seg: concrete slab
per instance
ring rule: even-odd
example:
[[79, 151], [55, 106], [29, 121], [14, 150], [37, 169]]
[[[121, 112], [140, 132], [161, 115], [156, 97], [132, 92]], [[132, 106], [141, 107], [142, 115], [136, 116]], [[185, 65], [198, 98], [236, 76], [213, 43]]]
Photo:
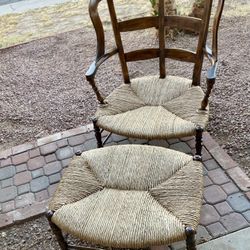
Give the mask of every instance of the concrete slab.
[[198, 246], [198, 250], [216, 250], [214, 249], [223, 250], [250, 250], [250, 227], [247, 228], [236, 232], [235, 232], [219, 238], [200, 245]]
[[17, 13], [22, 13], [33, 9], [40, 8], [48, 6], [50, 6], [67, 2], [75, 2], [78, 0], [71, 0], [73, 1], [67, 0], [42, 0], [44, 1], [38, 0], [25, 0], [23, 1], [19, 1], [14, 3], [3, 5], [1, 6], [0, 11], [0, 15], [3, 15]]

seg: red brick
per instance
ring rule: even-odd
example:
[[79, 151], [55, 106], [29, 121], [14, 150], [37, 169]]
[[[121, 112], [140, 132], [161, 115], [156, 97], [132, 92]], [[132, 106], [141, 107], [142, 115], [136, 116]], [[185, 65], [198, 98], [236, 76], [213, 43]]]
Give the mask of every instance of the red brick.
[[12, 149], [12, 153], [13, 155], [17, 154], [22, 153], [31, 149], [34, 148], [34, 144], [30, 143], [25, 143], [27, 144], [23, 144], [13, 147]]
[[235, 184], [231, 182], [229, 183], [227, 183], [221, 186], [223, 189], [228, 195], [238, 192], [239, 190]]
[[44, 166], [44, 169], [45, 175], [49, 175], [60, 172], [62, 168], [61, 163], [59, 161], [55, 161], [55, 162], [48, 163], [48, 164]]
[[180, 138], [180, 140], [185, 142], [188, 141], [195, 139], [194, 138], [194, 136], [190, 136], [186, 137]]
[[224, 215], [228, 214], [233, 211], [233, 210], [225, 200], [224, 202], [216, 204], [215, 206], [216, 210], [220, 213], [219, 214], [223, 216]]
[[42, 191], [35, 193], [35, 197], [36, 201], [40, 202], [48, 199], [49, 198], [48, 191], [46, 190], [42, 190]]
[[9, 201], [4, 203], [2, 203], [2, 212], [5, 213], [6, 213], [15, 209], [15, 204], [14, 200]]
[[205, 187], [209, 186], [213, 184], [209, 177], [208, 176], [204, 176], [204, 187]]
[[229, 179], [221, 169], [217, 169], [209, 171], [208, 170], [208, 175], [213, 182], [214, 183], [218, 185], [224, 184], [230, 181]]
[[17, 173], [22, 172], [27, 170], [27, 164], [21, 164], [16, 166], [16, 171]]
[[248, 223], [242, 215], [238, 213], [233, 213], [226, 215], [221, 218], [221, 220], [220, 220], [224, 227], [230, 232], [231, 232], [245, 228], [247, 225], [248, 227]]
[[23, 172], [19, 173], [14, 176], [14, 182], [16, 186], [30, 182], [32, 178], [31, 175], [32, 174], [28, 171]]
[[219, 164], [222, 168], [226, 170], [232, 168], [236, 167], [238, 165], [223, 149], [219, 147], [218, 147], [210, 150], [210, 152], [214, 158]]
[[0, 214], [0, 228], [4, 228], [4, 227], [12, 225], [14, 222], [13, 217], [10, 213], [10, 215], [6, 214]]
[[[197, 244], [200, 244], [208, 241], [211, 240], [212, 237], [209, 234], [207, 230], [204, 226], [198, 225], [197, 233], [196, 238], [196, 239]], [[176, 248], [178, 249], [174, 249], [176, 250], [180, 250], [182, 249]], [[185, 247], [181, 250], [183, 250], [187, 248]]]
[[250, 180], [246, 174], [244, 173], [240, 167], [234, 167], [236, 168], [229, 169], [227, 172], [229, 175], [240, 189], [243, 191], [250, 191]]
[[12, 149], [11, 148], [3, 151], [0, 151], [0, 159], [6, 159], [10, 156], [12, 155]]
[[74, 146], [79, 145], [84, 143], [85, 139], [84, 135], [80, 134], [81, 135], [78, 135], [68, 138], [68, 141], [70, 146]]
[[212, 159], [212, 157], [205, 147], [203, 147], [202, 150], [202, 160], [204, 161], [208, 161], [206, 160]]
[[68, 146], [68, 140], [66, 139], [62, 139], [64, 140], [60, 140], [56, 142], [58, 147], [60, 148], [63, 147]]
[[186, 142], [192, 150], [193, 149], [195, 148], [195, 143], [196, 145], [195, 139], [193, 139], [191, 140]]
[[10, 156], [9, 158], [1, 160], [1, 162], [0, 166], [3, 167], [8, 166], [12, 164]]
[[34, 194], [32, 193], [28, 193], [21, 195], [17, 197], [16, 198], [15, 200], [16, 208], [20, 208], [23, 207], [28, 206], [34, 203], [35, 199], [34, 198]]
[[204, 197], [207, 202], [211, 204], [213, 204], [224, 201], [227, 197], [226, 193], [218, 186], [214, 185], [208, 187], [206, 187], [204, 191]]
[[204, 164], [207, 170], [212, 170], [220, 167], [214, 159], [209, 159], [211, 160], [204, 161]]
[[39, 156], [34, 158], [33, 158], [28, 161], [27, 166], [28, 164], [28, 169], [30, 170], [34, 170], [42, 167], [46, 164], [43, 156]]
[[40, 151], [39, 148], [35, 148], [35, 149], [29, 151], [30, 158], [32, 158], [36, 157], [40, 155]]
[[54, 141], [53, 143], [51, 143], [41, 146], [40, 149], [41, 155], [47, 155], [53, 153], [57, 150], [57, 145]]
[[203, 135], [203, 143], [204, 145], [207, 149], [209, 152], [212, 148], [213, 149], [217, 147], [219, 147], [219, 145], [211, 136], [208, 132], [204, 132]]
[[9, 201], [15, 199], [15, 198], [17, 195], [17, 187], [15, 186], [8, 186], [10, 187], [2, 188], [0, 190], [0, 203], [8, 202]]
[[51, 154], [50, 154], [46, 156], [45, 155], [45, 159], [46, 163], [49, 163], [57, 160], [55, 153]]
[[28, 161], [29, 157], [29, 156], [28, 152], [24, 152], [24, 153], [19, 154], [12, 157], [12, 162], [14, 165], [18, 165], [24, 163], [26, 163]]
[[[62, 138], [70, 137], [73, 136], [86, 133], [87, 131], [88, 133], [88, 129], [87, 125], [85, 126], [83, 126], [76, 128], [64, 131], [60, 134], [62, 134]], [[93, 129], [93, 126], [92, 127]]]
[[217, 222], [213, 224], [207, 226], [208, 231], [212, 234], [213, 237], [219, 237], [224, 235], [227, 234], [227, 230], [223, 227], [221, 223]]
[[50, 197], [53, 195], [57, 188], [58, 183], [51, 185], [48, 187], [48, 192]]
[[89, 132], [84, 134], [85, 140], [88, 140], [95, 139], [95, 135], [94, 132]]
[[68, 158], [69, 159], [65, 159], [61, 161], [62, 167], [64, 168], [68, 167], [72, 159]]
[[203, 205], [201, 210], [201, 214], [200, 223], [201, 224], [205, 226], [207, 226], [208, 225], [216, 222], [219, 221], [220, 217], [220, 216], [217, 212], [213, 206], [206, 204], [207, 205]]
[[45, 137], [41, 138], [37, 140], [37, 146], [40, 146], [54, 142], [58, 140], [62, 139], [62, 133], [58, 133]]
[[44, 213], [46, 210], [47, 204], [48, 206], [48, 202], [47, 200], [42, 202], [32, 204], [31, 206], [18, 209], [8, 213], [10, 215], [12, 215], [14, 223], [15, 222], [20, 222], [26, 220]]

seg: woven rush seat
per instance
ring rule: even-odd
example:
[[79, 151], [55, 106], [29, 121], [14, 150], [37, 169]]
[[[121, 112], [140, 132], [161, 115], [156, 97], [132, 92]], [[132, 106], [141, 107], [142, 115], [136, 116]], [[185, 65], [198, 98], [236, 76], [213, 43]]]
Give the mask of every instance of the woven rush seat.
[[80, 156], [74, 157], [66, 171], [49, 205], [49, 209], [54, 211], [51, 221], [60, 229], [77, 237], [82, 240], [101, 245], [120, 248], [136, 248], [167, 244], [186, 239], [185, 229], [188, 225], [195, 230], [198, 225], [202, 200], [203, 181], [202, 176], [202, 164], [198, 161], [193, 161], [192, 157], [183, 153], [159, 147], [143, 145], [120, 145], [86, 151]]
[[97, 125], [105, 130], [129, 137], [149, 139], [164, 139], [195, 135], [197, 126], [205, 128], [208, 121], [208, 110], [200, 110], [201, 103], [205, 95], [200, 86], [192, 86], [192, 81], [185, 78], [174, 76], [168, 76], [164, 79], [160, 79], [159, 76], [148, 76], [140, 78], [133, 79], [130, 84], [123, 84], [117, 88], [105, 99], [106, 105], [101, 105], [96, 112]]

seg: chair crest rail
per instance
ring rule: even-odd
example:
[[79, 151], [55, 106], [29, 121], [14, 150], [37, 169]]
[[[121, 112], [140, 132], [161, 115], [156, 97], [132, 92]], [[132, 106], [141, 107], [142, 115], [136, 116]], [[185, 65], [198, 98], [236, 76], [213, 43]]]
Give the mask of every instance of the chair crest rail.
[[[164, 26], [167, 26], [171, 28], [177, 28], [185, 30], [187, 30], [199, 33], [200, 28], [202, 21], [201, 19], [192, 17], [172, 16], [165, 16], [164, 19]], [[159, 23], [158, 18], [157, 16], [151, 17], [146, 17], [137, 18], [130, 20], [122, 21], [118, 23], [118, 28], [120, 32], [136, 31], [137, 30], [150, 28], [155, 27], [155, 28], [159, 28]]]

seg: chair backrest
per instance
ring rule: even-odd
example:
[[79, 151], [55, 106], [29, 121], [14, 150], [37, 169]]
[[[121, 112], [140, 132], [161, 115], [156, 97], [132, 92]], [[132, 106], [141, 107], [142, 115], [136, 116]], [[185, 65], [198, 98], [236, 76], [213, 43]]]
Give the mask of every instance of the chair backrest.
[[[150, 16], [132, 19], [124, 21], [118, 21], [113, 0], [106, 0], [108, 5], [116, 43], [123, 74], [124, 82], [129, 84], [130, 80], [128, 71], [127, 62], [157, 58], [159, 58], [159, 64], [160, 78], [165, 78], [166, 73], [165, 58], [168, 58], [192, 63], [194, 64], [193, 75], [193, 85], [200, 85], [200, 78], [206, 43], [213, 0], [205, 0], [204, 13], [202, 19], [186, 16], [180, 16], [176, 15], [172, 16], [164, 16], [164, 0], [159, 0], [159, 10], [157, 16]], [[147, 48], [124, 53], [123, 43], [121, 37], [121, 33], [124, 32], [134, 31], [144, 29], [155, 27], [159, 30], [159, 48]], [[172, 28], [179, 28], [177, 29], [192, 31], [198, 34], [198, 41], [196, 51], [192, 51], [179, 48], [165, 48], [165, 27]], [[105, 51], [103, 29], [97, 11], [96, 7], [101, 0], [90, 0], [90, 15], [97, 33], [98, 47], [97, 58], [103, 56]], [[216, 42], [216, 55], [217, 53], [217, 35], [220, 17], [224, 2], [224, 0], [219, 0], [219, 5], [222, 5], [220, 13], [217, 9], [216, 18], [214, 22], [214, 35]]]

